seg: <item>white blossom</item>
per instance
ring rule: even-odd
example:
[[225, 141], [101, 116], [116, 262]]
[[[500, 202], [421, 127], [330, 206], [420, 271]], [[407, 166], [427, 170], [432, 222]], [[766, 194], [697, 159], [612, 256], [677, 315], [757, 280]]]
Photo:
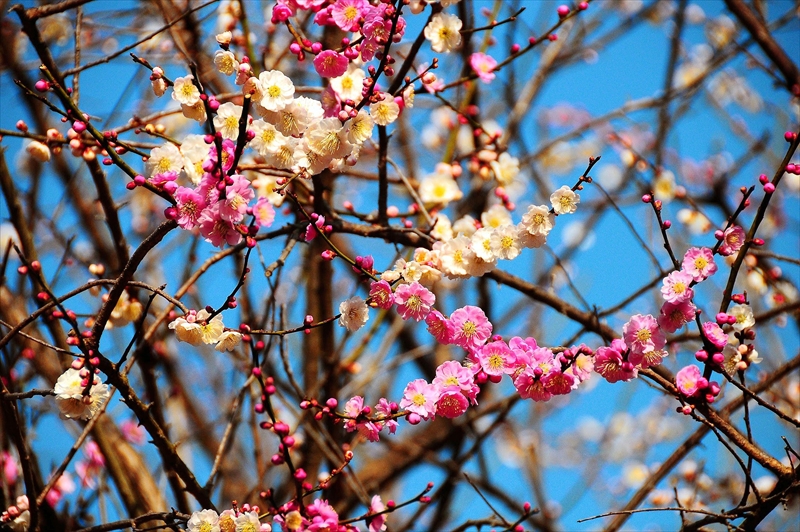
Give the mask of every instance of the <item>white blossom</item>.
[[237, 71], [239, 66], [239, 63], [232, 52], [225, 50], [219, 50], [215, 53], [214, 62], [219, 72], [225, 75], [230, 75]]
[[400, 111], [399, 105], [395, 101], [393, 97], [390, 94], [384, 93], [382, 99], [374, 103], [370, 104], [370, 114], [375, 124], [381, 126], [385, 126], [392, 123], [398, 118]]
[[286, 138], [283, 134], [278, 131], [275, 126], [262, 120], [258, 119], [251, 123], [249, 129], [253, 131], [254, 136], [249, 145], [263, 156], [269, 153], [274, 153], [281, 144]]
[[554, 192], [550, 197], [551, 204], [556, 214], [560, 215], [573, 213], [577, 210], [577, 206], [580, 202], [580, 198], [578, 194], [573, 191], [569, 186], [564, 185]]
[[193, 513], [187, 523], [187, 528], [188, 532], [220, 532], [219, 517], [215, 511], [210, 509], [206, 510], [204, 509]]
[[439, 13], [433, 16], [433, 17], [424, 30], [425, 38], [431, 42], [432, 49], [436, 52], [449, 52], [458, 47], [461, 43], [461, 36], [460, 32], [462, 25], [462, 21], [455, 15], [444, 13]]
[[517, 234], [516, 226], [512, 225], [504, 225], [494, 229], [491, 238], [491, 248], [493, 253], [496, 258], [501, 259], [511, 260], [515, 258], [519, 255], [521, 248]]
[[495, 228], [513, 224], [513, 221], [510, 212], [501, 204], [495, 204], [486, 211], [481, 214], [481, 222], [484, 227]]
[[171, 172], [180, 172], [183, 166], [183, 157], [179, 149], [174, 144], [168, 143], [159, 147], [152, 149], [148, 158], [147, 165], [150, 175], [156, 175]]
[[173, 89], [172, 98], [183, 105], [192, 106], [199, 102], [200, 102], [200, 90], [193, 84], [193, 75], [186, 75], [188, 76], [176, 78], [173, 83]]
[[358, 296], [354, 296], [340, 304], [339, 311], [341, 314], [339, 318], [339, 324], [351, 332], [356, 331], [365, 325], [369, 318], [369, 308], [364, 299]]
[[732, 326], [734, 330], [739, 331], [755, 326], [755, 321], [752, 309], [748, 304], [739, 304], [731, 307], [727, 313], [736, 318], [736, 322]]
[[239, 122], [244, 108], [231, 102], [227, 102], [220, 105], [213, 120], [215, 128], [222, 134], [223, 138], [234, 140], [238, 139]]
[[419, 193], [420, 197], [425, 204], [439, 204], [446, 205], [450, 202], [459, 200], [463, 195], [456, 182], [450, 175], [440, 172], [436, 172], [425, 177], [421, 182], [419, 188]]
[[267, 111], [278, 111], [284, 109], [293, 99], [295, 88], [290, 78], [281, 72], [276, 70], [271, 70], [266, 72], [262, 72], [258, 78], [258, 91], [260, 98], [257, 103]]
[[330, 79], [330, 86], [339, 96], [342, 101], [348, 100], [352, 100], [357, 103], [362, 98], [363, 82], [366, 76], [363, 70], [354, 64], [351, 63], [345, 73], [341, 76]]
[[511, 184], [519, 173], [519, 160], [515, 157], [511, 156], [507, 152], [503, 152], [496, 161], [491, 161], [490, 165], [496, 179], [501, 185], [506, 186]]
[[539, 235], [546, 236], [553, 228], [555, 224], [555, 216], [545, 205], [536, 206], [532, 204], [522, 218], [522, 223], [527, 231], [532, 235]]
[[62, 417], [66, 418], [87, 420], [92, 418], [101, 408], [110, 395], [107, 385], [100, 383], [99, 378], [95, 375], [88, 395], [84, 396], [83, 392], [85, 388], [82, 384], [82, 378], [78, 369], [70, 368], [59, 377], [54, 387], [56, 402]]

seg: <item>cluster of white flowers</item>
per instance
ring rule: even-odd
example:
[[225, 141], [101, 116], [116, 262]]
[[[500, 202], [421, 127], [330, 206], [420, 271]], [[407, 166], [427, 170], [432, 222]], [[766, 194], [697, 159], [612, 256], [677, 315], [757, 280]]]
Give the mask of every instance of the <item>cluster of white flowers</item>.
[[[92, 375], [93, 381], [88, 395], [82, 395], [88, 383], [88, 371], [70, 368], [59, 377], [54, 388], [56, 403], [63, 418], [88, 420], [94, 416], [108, 399], [110, 393], [107, 385], [101, 383], [96, 375]], [[83, 371], [86, 376], [82, 376]]]
[[226, 510], [219, 514], [215, 511], [210, 509], [204, 509], [193, 513], [186, 524], [188, 532], [270, 532], [272, 529], [271, 525], [261, 523], [258, 516], [258, 512], [254, 510], [236, 512], [233, 510]]
[[178, 340], [197, 346], [203, 344], [216, 344], [215, 349], [220, 352], [233, 350], [241, 341], [242, 335], [237, 331], [225, 330], [221, 313], [209, 319], [210, 313], [203, 308], [199, 311], [189, 311], [185, 317], [180, 317], [171, 322], [168, 327], [175, 331]]

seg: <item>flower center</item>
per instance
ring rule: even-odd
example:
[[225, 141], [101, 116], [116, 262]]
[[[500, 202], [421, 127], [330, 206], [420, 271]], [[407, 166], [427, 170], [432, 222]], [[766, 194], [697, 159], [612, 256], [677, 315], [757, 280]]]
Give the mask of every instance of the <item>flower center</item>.
[[686, 290], [686, 285], [682, 282], [678, 282], [674, 284], [673, 289], [676, 294], [681, 294], [685, 292]]
[[419, 309], [421, 305], [421, 300], [419, 296], [417, 295], [411, 295], [413, 296], [409, 297], [406, 303], [407, 307], [414, 311], [419, 310]]
[[352, 22], [356, 18], [358, 14], [358, 10], [353, 6], [351, 5], [346, 8], [343, 13], [345, 17], [345, 18], [348, 22]]
[[514, 241], [514, 239], [510, 236], [504, 236], [501, 240], [501, 246], [502, 248], [507, 250], [513, 247]]
[[543, 214], [539, 213], [538, 213], [534, 215], [533, 219], [533, 223], [536, 225], [541, 225], [543, 224], [545, 219]]
[[466, 321], [463, 326], [462, 329], [463, 332], [466, 337], [470, 337], [476, 333], [477, 329], [476, 325], [474, 322], [470, 321]]
[[234, 129], [238, 128], [239, 120], [237, 117], [233, 116], [229, 116], [225, 118], [224, 124], [225, 128], [230, 129]]
[[281, 96], [282, 91], [278, 85], [272, 85], [267, 89], [267, 93], [269, 97], [274, 98]]
[[708, 262], [704, 257], [697, 257], [694, 262], [695, 267], [699, 270], [703, 269], [707, 266]]
[[275, 133], [274, 131], [270, 129], [266, 129], [261, 133], [260, 137], [262, 141], [266, 144], [270, 144], [275, 138]]
[[641, 342], [645, 342], [650, 340], [651, 336], [651, 331], [647, 329], [641, 329], [637, 331], [636, 336], [637, 340]]
[[413, 403], [417, 406], [424, 406], [426, 402], [425, 396], [421, 393], [416, 393], [413, 397]]

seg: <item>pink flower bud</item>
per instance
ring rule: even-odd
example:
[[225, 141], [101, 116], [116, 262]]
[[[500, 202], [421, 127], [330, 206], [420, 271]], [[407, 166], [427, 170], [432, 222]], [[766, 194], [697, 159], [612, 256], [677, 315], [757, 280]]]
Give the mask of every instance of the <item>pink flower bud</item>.
[[566, 17], [570, 12], [570, 7], [566, 5], [562, 5], [557, 8], [557, 12], [560, 18], [561, 17]]
[[769, 182], [763, 185], [764, 193], [771, 194], [775, 191], [775, 186], [773, 183]]
[[788, 142], [793, 142], [796, 138], [796, 133], [790, 131], [786, 131], [784, 135], [784, 139]]

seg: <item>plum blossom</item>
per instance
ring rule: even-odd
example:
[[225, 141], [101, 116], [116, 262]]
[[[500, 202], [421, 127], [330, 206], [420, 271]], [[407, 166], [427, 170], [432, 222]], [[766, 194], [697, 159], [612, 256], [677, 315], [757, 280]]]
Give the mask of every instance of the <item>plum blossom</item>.
[[515, 369], [515, 362], [516, 358], [514, 354], [507, 344], [504, 341], [500, 340], [485, 344], [477, 352], [477, 358], [484, 372], [488, 375], [500, 375], [513, 373]]
[[394, 298], [394, 301], [401, 316], [405, 320], [412, 318], [417, 321], [425, 319], [430, 312], [436, 298], [433, 293], [417, 282], [407, 284], [403, 284], [397, 287]]
[[704, 337], [714, 345], [717, 349], [721, 350], [728, 342], [728, 337], [719, 325], [711, 321], [702, 323], [702, 333]]
[[594, 366], [594, 370], [609, 382], [628, 381], [637, 377], [638, 371], [633, 364], [624, 360], [623, 355], [627, 350], [627, 346], [623, 340], [619, 339], [614, 339], [610, 346], [604, 346], [600, 347], [595, 351]]
[[209, 509], [205, 509], [194, 512], [186, 524], [188, 532], [221, 532], [219, 523], [220, 521], [219, 516], [216, 511]]
[[193, 84], [193, 75], [186, 75], [188, 76], [176, 78], [173, 82], [173, 89], [172, 98], [185, 106], [192, 106], [200, 102], [200, 90]]
[[328, 78], [335, 78], [343, 75], [347, 70], [349, 60], [344, 55], [329, 49], [319, 53], [313, 61], [314, 66], [317, 72], [321, 77]]
[[687, 250], [682, 262], [682, 271], [691, 275], [696, 282], [700, 282], [706, 279], [715, 273], [718, 268], [714, 261], [712, 249], [706, 248], [698, 248], [694, 247]]
[[436, 403], [438, 400], [441, 392], [437, 385], [429, 383], [423, 379], [415, 379], [406, 386], [402, 399], [399, 406], [428, 420], [434, 418], [436, 411]]
[[369, 532], [381, 532], [387, 529], [385, 524], [386, 520], [386, 514], [381, 514], [386, 508], [379, 495], [374, 495], [369, 506], [369, 512], [372, 514], [380, 514], [373, 517], [367, 517], [366, 520]]
[[545, 205], [536, 206], [532, 204], [522, 218], [522, 223], [527, 231], [532, 235], [548, 235], [555, 225], [555, 216]]
[[102, 407], [110, 395], [107, 384], [101, 384], [98, 377], [94, 374], [91, 388], [88, 395], [83, 396], [85, 385], [78, 369], [69, 368], [59, 377], [54, 387], [54, 392], [56, 399], [56, 403], [63, 418], [88, 420], [92, 418]]
[[491, 56], [481, 52], [477, 52], [470, 55], [469, 62], [471, 66], [481, 81], [485, 83], [489, 83], [496, 77], [494, 70], [497, 65], [497, 61]]
[[242, 106], [236, 105], [231, 102], [227, 102], [220, 105], [216, 115], [213, 119], [214, 126], [222, 135], [226, 139], [237, 140], [239, 129], [239, 123], [243, 110]]
[[290, 78], [278, 70], [270, 70], [260, 74], [258, 78], [257, 90], [261, 97], [257, 103], [267, 111], [279, 111], [286, 107], [293, 99], [295, 88]]
[[569, 186], [563, 184], [563, 186], [551, 194], [550, 199], [554, 211], [557, 215], [570, 214], [576, 212], [577, 206], [580, 202], [580, 198], [578, 194], [573, 191]]
[[675, 377], [677, 387], [680, 393], [687, 397], [692, 397], [697, 395], [704, 386], [700, 385], [705, 383], [701, 371], [697, 365], [689, 365], [678, 371]]
[[370, 114], [375, 124], [382, 126], [388, 125], [394, 122], [398, 117], [400, 113], [400, 108], [393, 97], [389, 93], [384, 93], [379, 101], [369, 104]]
[[419, 188], [419, 195], [423, 202], [427, 205], [441, 204], [446, 206], [449, 202], [460, 200], [463, 194], [451, 174], [437, 171], [437, 172], [428, 175], [421, 180]]
[[446, 418], [451, 419], [455, 418], [463, 414], [467, 409], [469, 405], [469, 402], [467, 398], [460, 390], [451, 390], [442, 391], [436, 405], [436, 413]]
[[629, 321], [623, 326], [623, 335], [625, 342], [630, 348], [631, 352], [641, 354], [656, 350], [663, 348], [666, 343], [665, 336], [658, 326], [657, 320], [651, 315], [642, 315], [638, 314], [631, 317]]
[[447, 53], [458, 47], [461, 43], [461, 36], [460, 31], [462, 27], [462, 21], [455, 15], [444, 13], [439, 13], [433, 16], [431, 20], [424, 29], [424, 37], [431, 42], [431, 46], [434, 51], [440, 53]]
[[445, 345], [452, 343], [452, 325], [449, 320], [442, 315], [438, 310], [433, 309], [425, 319], [428, 331], [440, 344]]
[[492, 325], [481, 308], [474, 306], [466, 306], [453, 312], [449, 320], [452, 326], [453, 335], [451, 342], [471, 352], [475, 351], [481, 347], [491, 335], [492, 329]]
[[732, 325], [733, 329], [737, 331], [741, 331], [745, 329], [751, 328], [755, 325], [755, 321], [752, 309], [748, 304], [738, 304], [733, 306], [728, 310], [728, 314], [735, 317], [736, 321]]
[[369, 319], [369, 308], [364, 300], [358, 296], [354, 296], [349, 299], [341, 303], [339, 307], [340, 316], [338, 321], [340, 325], [344, 327], [350, 332], [354, 332], [364, 326]]
[[696, 306], [689, 300], [683, 300], [685, 301], [667, 302], [662, 306], [658, 319], [659, 327], [666, 332], [673, 333], [682, 327], [687, 323], [694, 319], [696, 312]]
[[674, 271], [667, 276], [663, 281], [663, 285], [661, 289], [662, 295], [666, 301], [672, 303], [691, 300], [694, 294], [693, 290], [690, 286], [694, 279], [691, 274], [682, 271]]
[[745, 239], [745, 231], [739, 226], [734, 225], [725, 230], [722, 235], [722, 243], [719, 248], [720, 255], [727, 256], [733, 255], [735, 253], [743, 246]]

